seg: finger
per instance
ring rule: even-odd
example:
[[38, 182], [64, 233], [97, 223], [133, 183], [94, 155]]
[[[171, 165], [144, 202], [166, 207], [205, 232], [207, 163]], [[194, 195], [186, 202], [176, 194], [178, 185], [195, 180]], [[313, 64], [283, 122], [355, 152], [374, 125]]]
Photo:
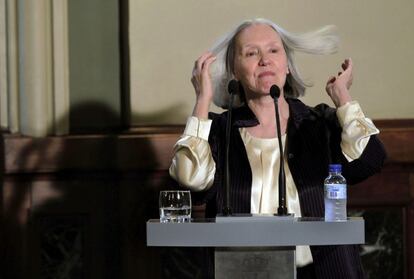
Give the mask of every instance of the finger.
[[346, 60], [345, 58], [342, 64], [342, 65], [347, 66], [348, 66], [349, 62], [348, 57]]
[[330, 76], [327, 82], [327, 85], [332, 84], [334, 81], [335, 83], [336, 77], [334, 76]]
[[201, 73], [202, 68], [203, 60], [201, 60], [201, 58], [197, 60], [196, 63], [196, 67], [195, 65], [196, 70], [196, 74], [197, 74]]
[[351, 58], [347, 58], [347, 60], [346, 58], [342, 65], [343, 70], [345, 70], [350, 69], [352, 72], [352, 62]]
[[202, 70], [204, 71], [208, 71], [208, 68], [212, 62], [215, 62], [213, 61], [217, 58], [211, 53], [208, 53], [210, 54], [206, 56], [205, 55], [204, 60], [202, 64]]
[[204, 53], [197, 59], [196, 64], [198, 69], [202, 69], [204, 63], [206, 59], [207, 59], [212, 56], [214, 55], [210, 52], [208, 51]]
[[205, 51], [207, 52], [201, 53], [203, 54], [199, 56], [196, 61], [202, 60], [203, 61], [208, 57], [212, 55], [213, 54], [209, 51]]
[[203, 66], [203, 70], [202, 68], [203, 72], [204, 72], [208, 73], [210, 66], [216, 59], [216, 57], [215, 56], [211, 56], [209, 57], [204, 61]]
[[197, 59], [194, 63], [193, 69], [192, 72], [192, 76], [194, 76], [198, 75], [199, 71], [198, 63], [196, 62], [198, 61]]
[[207, 57], [209, 53], [207, 52], [204, 53], [195, 61], [194, 68], [198, 71], [196, 72], [200, 73], [205, 59], [206, 59], [206, 55]]
[[353, 67], [353, 63], [351, 58], [347, 59], [347, 69], [349, 69], [352, 73]]
[[194, 88], [196, 91], [197, 93], [199, 90], [199, 85], [195, 77], [193, 76], [191, 79], [191, 83], [192, 83]]
[[197, 69], [194, 69], [191, 77], [191, 81], [194, 83], [198, 83], [200, 79], [200, 74]]

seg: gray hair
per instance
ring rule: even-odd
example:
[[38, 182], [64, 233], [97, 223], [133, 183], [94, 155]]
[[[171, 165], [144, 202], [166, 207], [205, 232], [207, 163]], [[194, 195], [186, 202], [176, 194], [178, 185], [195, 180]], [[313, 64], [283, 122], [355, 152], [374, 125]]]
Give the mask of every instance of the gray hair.
[[[297, 98], [304, 95], [306, 87], [313, 86], [302, 78], [294, 61], [294, 52], [295, 50], [311, 54], [331, 54], [337, 51], [339, 43], [339, 39], [337, 35], [335, 26], [329, 25], [308, 33], [298, 34], [291, 33], [285, 30], [271, 21], [266, 19], [259, 18], [251, 20], [247, 20], [243, 22], [233, 30], [227, 34], [216, 43], [210, 51], [217, 57], [216, 61], [211, 66], [210, 71], [214, 88], [214, 96], [213, 103], [219, 107], [227, 108], [229, 97], [227, 90], [227, 85], [230, 80], [234, 78], [234, 65], [235, 47], [236, 39], [239, 33], [248, 27], [257, 24], [266, 24], [273, 28], [280, 36], [287, 56], [288, 65], [290, 74], [288, 74], [284, 88], [285, 97], [290, 97]], [[241, 106], [244, 101], [244, 96], [236, 96], [234, 103], [235, 107]]]

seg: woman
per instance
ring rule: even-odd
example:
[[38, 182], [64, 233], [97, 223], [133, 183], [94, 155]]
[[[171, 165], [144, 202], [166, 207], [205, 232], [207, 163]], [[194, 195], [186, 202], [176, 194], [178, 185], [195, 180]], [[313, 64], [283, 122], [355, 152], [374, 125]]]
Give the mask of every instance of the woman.
[[[225, 86], [230, 79], [236, 79], [243, 89], [237, 102], [238, 108], [233, 111], [229, 162], [232, 181], [231, 204], [234, 213], [275, 213], [278, 205], [278, 181], [279, 159], [278, 140], [282, 140], [287, 160], [285, 164], [287, 191], [287, 210], [299, 217], [324, 217], [324, 205], [323, 182], [328, 173], [328, 164], [333, 163], [342, 163], [343, 173], [349, 184], [354, 184], [380, 171], [385, 157], [385, 151], [376, 136], [379, 132], [370, 119], [365, 117], [358, 103], [352, 100], [349, 92], [352, 82], [352, 59], [346, 59], [342, 64], [342, 71], [328, 79], [326, 90], [335, 105], [336, 110], [324, 104], [311, 108], [296, 99], [304, 94], [307, 85], [300, 76], [293, 60], [293, 50], [316, 54], [333, 53], [337, 46], [337, 37], [333, 35], [331, 26], [313, 32], [299, 35], [289, 33], [270, 21], [263, 19], [256, 19], [244, 22], [226, 37], [210, 52], [204, 53], [195, 63], [192, 80], [196, 93], [196, 103], [183, 135], [175, 146], [175, 155], [169, 172], [181, 185], [199, 193], [201, 202], [206, 203], [206, 217], [213, 217], [222, 209], [224, 189], [221, 183], [224, 166], [225, 127], [228, 112], [217, 115], [211, 114], [211, 121], [208, 113], [211, 102], [223, 107], [227, 105]], [[317, 247], [298, 246], [297, 252], [298, 278], [305, 278], [300, 274], [305, 270], [310, 278], [364, 278], [357, 246], [339, 246]], [[282, 138], [277, 140], [274, 104], [269, 92], [274, 83], [282, 90], [278, 101]]]

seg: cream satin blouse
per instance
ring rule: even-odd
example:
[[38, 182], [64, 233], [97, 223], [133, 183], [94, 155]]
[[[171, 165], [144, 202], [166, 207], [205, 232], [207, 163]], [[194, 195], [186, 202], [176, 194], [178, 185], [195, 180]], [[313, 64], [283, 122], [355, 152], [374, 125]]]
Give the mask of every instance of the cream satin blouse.
[[[208, 142], [209, 133], [212, 121], [199, 119], [195, 117], [189, 117], [183, 136], [177, 142], [174, 148], [174, 156], [169, 171], [171, 176], [183, 186], [195, 191], [202, 191], [212, 187], [215, 171], [215, 165]], [[238, 130], [245, 145], [252, 172], [251, 213], [276, 213], [278, 204], [278, 181], [279, 157], [278, 138], [264, 139], [251, 136], [244, 127]], [[368, 142], [370, 136], [380, 133], [371, 120], [365, 117], [358, 103], [353, 101], [337, 109], [337, 116], [343, 129], [341, 145], [342, 152], [349, 162], [356, 159], [361, 155]], [[287, 163], [285, 162], [287, 205], [289, 213], [294, 213], [296, 217], [301, 217], [300, 203], [297, 190]], [[297, 246], [296, 253], [296, 266], [302, 266], [312, 262], [312, 258], [309, 246]], [[286, 138], [286, 134], [281, 137], [283, 146], [285, 146]]]

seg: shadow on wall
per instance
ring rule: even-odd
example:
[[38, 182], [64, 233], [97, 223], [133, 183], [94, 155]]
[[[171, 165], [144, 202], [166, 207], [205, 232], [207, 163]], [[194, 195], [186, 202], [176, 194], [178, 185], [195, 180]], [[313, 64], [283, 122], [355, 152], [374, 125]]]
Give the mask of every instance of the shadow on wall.
[[[158, 163], [150, 143], [140, 141], [139, 150], [125, 150], [129, 146], [137, 146], [132, 143], [119, 140], [119, 117], [110, 109], [98, 103], [82, 103], [71, 110], [70, 120], [77, 124], [71, 128], [71, 133], [76, 134], [101, 135], [97, 137], [69, 137], [59, 142], [46, 138], [39, 139], [33, 138], [18, 154], [19, 168], [25, 172], [5, 178], [5, 189], [8, 194], [1, 217], [2, 226], [0, 246], [1, 250], [2, 278], [132, 278], [138, 276], [142, 278], [159, 278], [159, 249], [146, 248], [146, 237], [145, 222], [151, 218], [158, 218], [158, 192], [166, 186], [175, 187], [167, 173], [133, 168], [134, 164], [129, 163], [135, 160], [145, 160], [146, 164], [156, 168]], [[39, 169], [45, 161], [54, 163], [52, 173], [38, 173], [45, 170]], [[157, 115], [151, 115], [146, 119], [163, 119], [163, 114]]]
[[120, 118], [119, 114], [114, 111], [109, 107], [98, 102], [91, 102], [85, 102], [78, 104], [71, 108], [69, 116], [70, 128], [70, 134], [108, 134], [108, 136], [114, 135], [117, 133], [121, 132], [120, 123]]

